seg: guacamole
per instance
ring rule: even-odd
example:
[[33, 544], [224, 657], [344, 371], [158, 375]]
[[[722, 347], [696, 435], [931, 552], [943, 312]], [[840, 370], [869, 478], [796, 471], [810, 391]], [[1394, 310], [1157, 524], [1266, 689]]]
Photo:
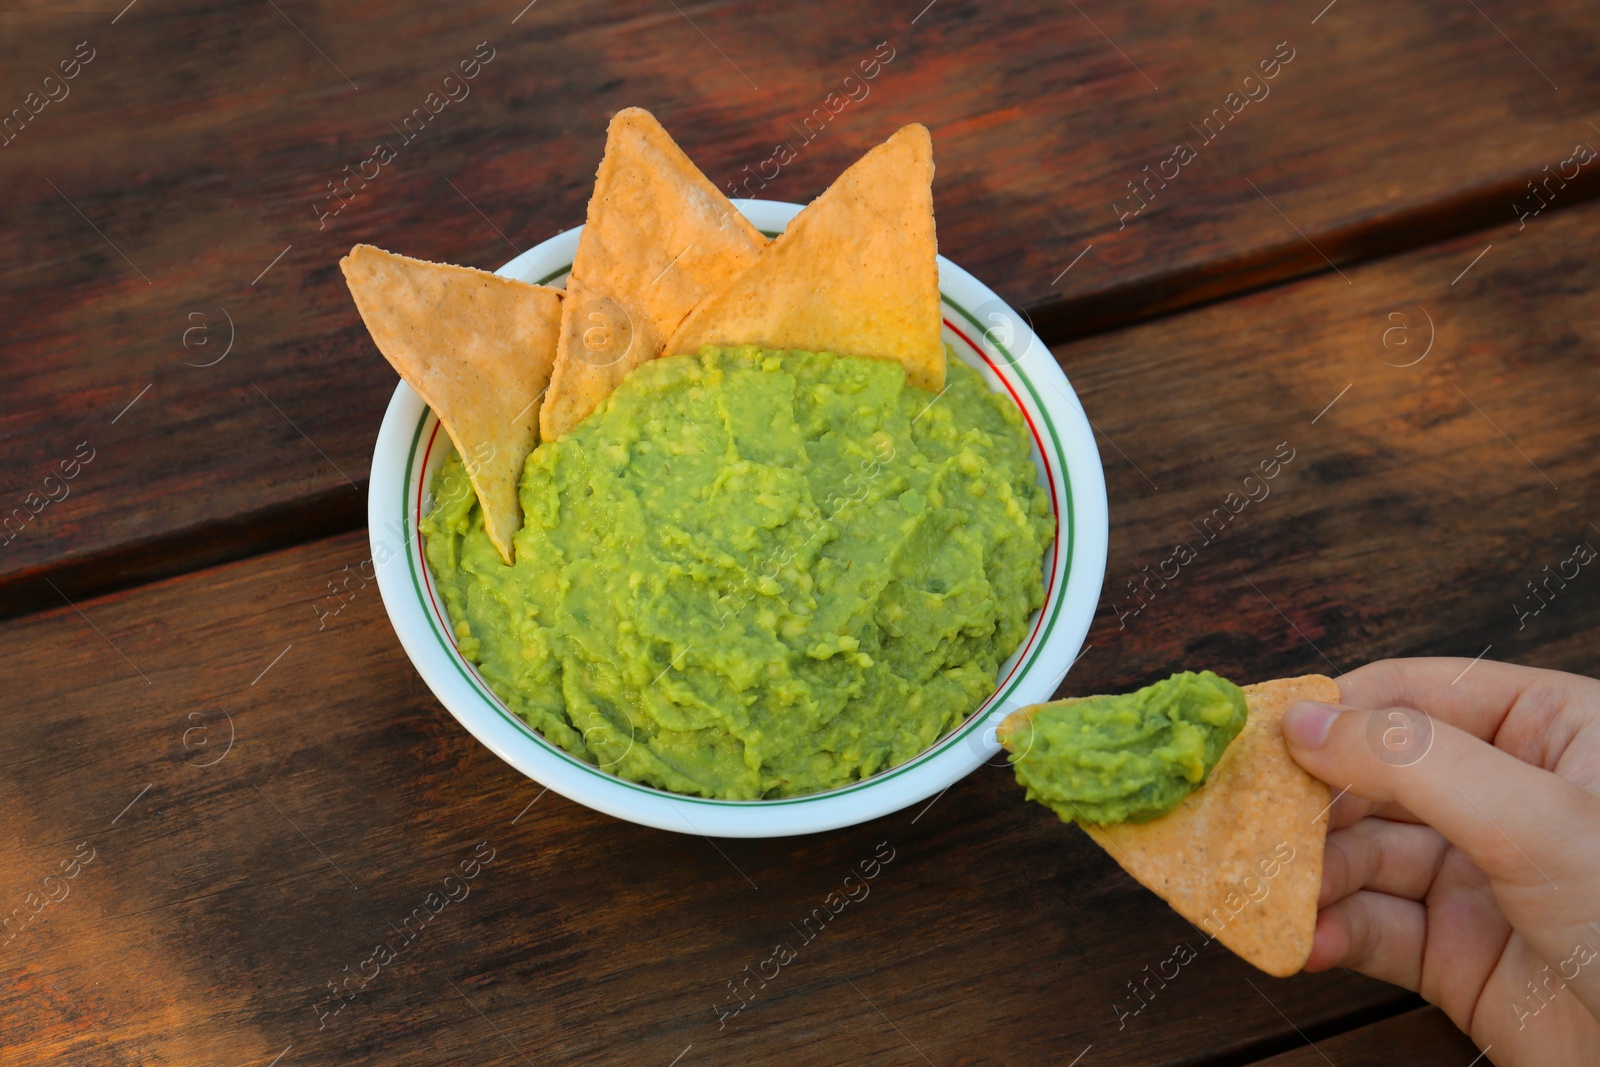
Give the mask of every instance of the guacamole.
[[951, 358], [942, 395], [909, 388], [899, 363], [818, 353], [709, 347], [642, 364], [574, 431], [531, 452], [519, 483], [524, 525], [514, 538], [516, 563], [506, 567], [485, 533], [483, 518], [459, 458], [450, 457], [433, 478], [434, 507], [421, 522], [426, 554], [463, 653], [513, 712], [571, 754], [625, 778], [684, 794], [733, 799], [791, 796], [840, 786], [910, 759], [965, 719], [994, 688], [998, 667], [1016, 649], [1043, 597], [1041, 560], [1055, 528], [1019, 413], [964, 363]]
[[1127, 695], [1094, 697], [1045, 704], [1035, 708], [1009, 742], [1017, 779], [1027, 790], [1027, 798], [1046, 804], [1064, 821], [1100, 825], [1129, 821], [1144, 822], [1165, 814], [1203, 782], [1246, 721], [1246, 700], [1241, 688], [1209, 671], [1186, 671]]

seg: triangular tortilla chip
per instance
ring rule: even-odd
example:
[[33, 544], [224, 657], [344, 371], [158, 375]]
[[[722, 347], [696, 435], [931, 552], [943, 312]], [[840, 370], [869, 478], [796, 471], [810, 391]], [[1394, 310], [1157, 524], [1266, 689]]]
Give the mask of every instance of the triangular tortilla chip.
[[931, 186], [934, 169], [930, 136], [925, 126], [912, 123], [859, 159], [787, 226], [750, 269], [695, 308], [668, 341], [666, 354], [692, 352], [707, 344], [750, 344], [897, 360], [905, 367], [908, 384], [935, 392], [944, 388], [945, 362]]
[[664, 341], [696, 304], [752, 264], [767, 240], [695, 166], [648, 111], [629, 107], [613, 117], [568, 285], [556, 364], [540, 422], [543, 440], [557, 440], [587, 416], [633, 368], [662, 354]]
[[563, 294], [559, 290], [513, 280], [471, 268], [420, 261], [359, 244], [340, 263], [356, 305], [377, 346], [400, 375], [435, 412], [460, 453], [484, 514], [487, 534], [506, 564], [514, 562], [513, 537], [523, 523], [517, 488], [526, 457], [536, 444], [539, 410], [555, 357]]
[[[1084, 827], [1088, 834], [1139, 882], [1160, 896], [1201, 931], [1269, 975], [1284, 977], [1298, 972], [1309, 957], [1315, 928], [1330, 801], [1330, 788], [1295, 764], [1281, 735], [1281, 720], [1290, 703], [1304, 699], [1336, 704], [1341, 700], [1337, 684], [1326, 676], [1311, 675], [1244, 686], [1249, 718], [1203, 784], [1164, 816], [1147, 822]], [[1002, 744], [1010, 737], [1002, 723]]]

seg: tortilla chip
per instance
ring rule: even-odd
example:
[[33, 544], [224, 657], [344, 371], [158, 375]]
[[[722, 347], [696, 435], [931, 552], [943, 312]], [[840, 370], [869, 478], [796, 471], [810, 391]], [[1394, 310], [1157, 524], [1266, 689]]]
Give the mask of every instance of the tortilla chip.
[[667, 354], [692, 352], [707, 344], [752, 344], [898, 360], [905, 368], [909, 385], [937, 392], [944, 387], [945, 364], [931, 184], [934, 170], [930, 136], [924, 125], [906, 125], [855, 163], [790, 223], [750, 269], [695, 308], [666, 344]]
[[536, 443], [539, 411], [555, 357], [563, 294], [558, 290], [513, 280], [471, 268], [420, 261], [359, 244], [340, 263], [356, 305], [379, 350], [438, 417], [461, 455], [484, 514], [486, 532], [507, 566], [514, 562], [513, 536], [523, 524], [517, 489], [525, 459]]
[[[1338, 684], [1326, 676], [1310, 675], [1243, 686], [1248, 708], [1247, 722], [1202, 785], [1166, 815], [1148, 822], [1084, 828], [1135, 879], [1158, 895], [1203, 932], [1267, 974], [1283, 978], [1299, 971], [1309, 957], [1315, 928], [1330, 800], [1330, 788], [1295, 764], [1281, 735], [1281, 718], [1290, 704], [1303, 699], [1339, 704]], [[1010, 739], [1005, 723], [1032, 712], [1028, 707], [1007, 718], [1000, 732], [1002, 744]]]
[[543, 440], [555, 440], [570, 430], [592, 411], [634, 367], [661, 355], [666, 339], [695, 305], [754, 263], [766, 240], [680, 149], [649, 112], [630, 107], [614, 115], [568, 284], [555, 367], [540, 421]]

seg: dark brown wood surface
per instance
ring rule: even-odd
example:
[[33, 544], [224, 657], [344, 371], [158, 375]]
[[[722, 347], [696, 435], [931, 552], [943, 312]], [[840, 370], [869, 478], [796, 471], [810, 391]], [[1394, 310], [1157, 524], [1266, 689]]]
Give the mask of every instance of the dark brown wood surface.
[[[1588, 206], [1530, 224], [1486, 231], [1397, 258], [1309, 280], [1056, 349], [1100, 436], [1114, 526], [1101, 608], [1081, 670], [1103, 654], [1114, 666], [1111, 681], [1127, 685], [1165, 664], [1206, 662], [1252, 673], [1270, 661], [1277, 674], [1344, 671], [1371, 659], [1400, 655], [1488, 656], [1583, 673], [1595, 670], [1600, 600], [1576, 584], [1543, 604], [1528, 591], [1581, 543], [1600, 544], [1600, 419], [1600, 330], [1593, 311], [1600, 278], [1600, 206]], [[1294, 453], [1263, 499], [1230, 515], [1225, 498], [1284, 442]], [[1181, 542], [1198, 553], [1164, 588], [1158, 576]]]
[[1342, 1067], [1390, 1067], [1399, 1063], [1411, 1067], [1473, 1067], [1484, 1060], [1479, 1058], [1479, 1049], [1451, 1023], [1448, 1017], [1437, 1008], [1425, 1007], [1286, 1052], [1261, 1062], [1260, 1067], [1325, 1067], [1330, 1062]]
[[[1245, 1064], [1276, 1055], [1382, 1062], [1390, 1046], [1442, 1061], [1469, 1048], [1402, 991], [1343, 972], [1270, 980], [1213, 947], [1121, 1026], [1112, 1004], [1191, 929], [1076, 831], [1021, 797], [1006, 768], [983, 768], [935, 801], [844, 831], [790, 840], [716, 842], [646, 830], [576, 806], [512, 772], [445, 714], [406, 660], [370, 585], [321, 629], [313, 603], [369, 550], [359, 531], [0, 623], [7, 653], [0, 805], [9, 833], [0, 882], [18, 908], [62, 862], [85, 856], [65, 898], [44, 908], [7, 943], [0, 1039], [9, 1063], [497, 1063], [918, 1063]], [[1518, 625], [1524, 582], [1593, 536], [1596, 444], [1599, 206], [1574, 209], [1057, 348], [1098, 432], [1113, 510], [1105, 607], [1063, 692], [1121, 689], [1198, 662], [1243, 680], [1340, 669], [1383, 655], [1480, 653], [1563, 669], [1591, 670], [1600, 603], [1576, 589]], [[891, 855], [869, 892], [723, 1026], [715, 1007], [859, 861]], [[1122, 584], [1156, 565], [1285, 441], [1292, 450], [1265, 499], [1247, 506], [1135, 615]], [[336, 1014], [329, 991], [482, 844], [489, 859], [469, 888]]]
[[[1580, 140], [1600, 144], [1600, 9], [1571, 0], [1263, 5], [974, 3], [809, 5], [606, 3], [337, 6], [298, 1], [265, 5], [135, 4], [115, 10], [27, 7], [0, 13], [0, 106], [38, 108], [0, 147], [7, 196], [0, 201], [0, 514], [27, 518], [0, 548], [0, 613], [14, 613], [359, 526], [371, 442], [394, 380], [365, 337], [334, 265], [341, 251], [364, 239], [423, 256], [490, 267], [581, 219], [608, 115], [629, 103], [653, 108], [718, 184], [739, 183], [786, 139], [799, 153], [759, 194], [804, 201], [864, 149], [904, 121], [926, 121], [937, 140], [940, 245], [1059, 340], [1313, 271], [1507, 219]], [[488, 65], [409, 141], [398, 127], [482, 41]], [[1196, 153], [1135, 217], [1129, 182], [1161, 167], [1180, 141]], [[1552, 191], [1544, 221], [1600, 190], [1592, 165]], [[384, 141], [398, 153], [375, 177], [329, 192]], [[95, 457], [69, 485], [45, 480], [82, 447]], [[58, 101], [28, 94], [64, 90], [44, 76], [85, 56]], [[863, 87], [842, 80], [877, 56], [891, 57]], [[1293, 57], [1266, 82], [1244, 80], [1277, 53]], [[829, 93], [867, 90], [856, 104]]]

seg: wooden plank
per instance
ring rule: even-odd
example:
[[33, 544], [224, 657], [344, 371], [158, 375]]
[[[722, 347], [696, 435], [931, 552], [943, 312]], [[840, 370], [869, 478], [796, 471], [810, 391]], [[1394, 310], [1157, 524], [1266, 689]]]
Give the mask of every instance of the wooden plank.
[[[1131, 5], [939, 2], [914, 13], [888, 2], [805, 10], [737, 2], [671, 7], [634, 0], [595, 5], [337, 7], [300, 1], [216, 14], [202, 5], [8, 14], [0, 101], [23, 103], [62, 62], [76, 73], [2, 147], [11, 195], [0, 206], [0, 320], [6, 323], [0, 378], [0, 515], [24, 514], [0, 553], [0, 613], [31, 610], [73, 597], [358, 526], [370, 447], [394, 378], [366, 340], [333, 263], [351, 243], [366, 239], [425, 256], [490, 266], [580, 220], [608, 114], [629, 103], [653, 107], [719, 184], [773, 171], [774, 145], [788, 142], [797, 157], [751, 193], [804, 201], [867, 146], [907, 120], [928, 122], [937, 140], [941, 246], [1059, 339], [1302, 273], [1511, 216], [1515, 197], [1593, 132], [1600, 10], [1569, 0], [1300, 8], [1136, 2]], [[1132, 219], [1129, 184], [1182, 141], [1197, 153]], [[1209, 135], [1203, 121], [1239, 89], [1267, 95]], [[1549, 193], [1553, 212], [1595, 194], [1597, 167]], [[1289, 60], [1268, 83], [1243, 83], [1282, 43]], [[69, 486], [54, 473], [82, 447], [96, 457]], [[492, 56], [442, 104], [446, 73]], [[363, 167], [381, 141], [396, 158]], [[875, 78], [845, 86], [865, 62]]]
[[[444, 714], [404, 658], [372, 587], [352, 578], [353, 597], [321, 629], [314, 603], [361, 568], [367, 543], [351, 534], [1, 624], [9, 665], [0, 805], [14, 844], [0, 856], [0, 884], [14, 908], [42, 908], [3, 948], [16, 979], [0, 995], [0, 1040], [15, 1061], [246, 1062], [452, 1062], [584, 1062], [625, 1049], [630, 1061], [831, 1063], [881, 1060], [1048, 1062], [1094, 1046], [1090, 1063], [1239, 1063], [1415, 1006], [1411, 996], [1344, 972], [1271, 981], [1211, 946], [1129, 1014], [1129, 983], [1142, 983], [1192, 930], [1073, 830], [1021, 798], [1005, 767], [982, 769], [933, 802], [850, 830], [785, 841], [706, 841], [645, 830], [574, 806], [512, 773]], [[1481, 651], [1554, 668], [1589, 669], [1600, 604], [1574, 589], [1519, 627], [1511, 606], [1530, 580], [1582, 538], [1595, 470], [1592, 293], [1600, 207], [1497, 233], [1483, 258], [1476, 238], [1314, 280], [1066, 347], [1061, 353], [1102, 432], [1113, 506], [1111, 585], [1159, 559], [1285, 440], [1291, 444], [1265, 498], [1249, 505], [1135, 617], [1102, 614], [1064, 692], [1106, 691], [1200, 664], [1248, 681], [1395, 654]], [[482, 841], [494, 852], [464, 900], [448, 906], [335, 1015], [326, 982], [365, 970], [376, 946]], [[750, 977], [854, 866], [880, 852], [890, 858], [869, 890], [763, 988]], [[1384, 308], [1431, 315], [1438, 338], [1420, 363], [1401, 345]], [[93, 852], [58, 905], [27, 900], [83, 844]], [[745, 1009], [726, 1021], [730, 983], [749, 980]]]
[[1260, 1061], [1260, 1067], [1324, 1067], [1330, 1061], [1345, 1067], [1386, 1067], [1401, 1062], [1411, 1067], [1471, 1067], [1480, 1051], [1439, 1009], [1429, 1006], [1363, 1027]]
[[[1328, 275], [1057, 349], [1100, 437], [1113, 519], [1106, 583], [1085, 666], [1104, 655], [1114, 684], [1141, 683], [1155, 667], [1202, 662], [1257, 678], [1256, 665], [1270, 653], [1274, 673], [1337, 672], [1371, 659], [1397, 655], [1489, 656], [1590, 673], [1600, 602], [1578, 586], [1536, 599], [1530, 590], [1583, 542], [1600, 544], [1595, 488], [1600, 452], [1592, 295], [1600, 279], [1593, 250], [1600, 235], [1600, 207], [1589, 206], [1528, 225], [1489, 231], [1338, 275]], [[1264, 483], [1258, 466], [1280, 452], [1295, 457]]]

